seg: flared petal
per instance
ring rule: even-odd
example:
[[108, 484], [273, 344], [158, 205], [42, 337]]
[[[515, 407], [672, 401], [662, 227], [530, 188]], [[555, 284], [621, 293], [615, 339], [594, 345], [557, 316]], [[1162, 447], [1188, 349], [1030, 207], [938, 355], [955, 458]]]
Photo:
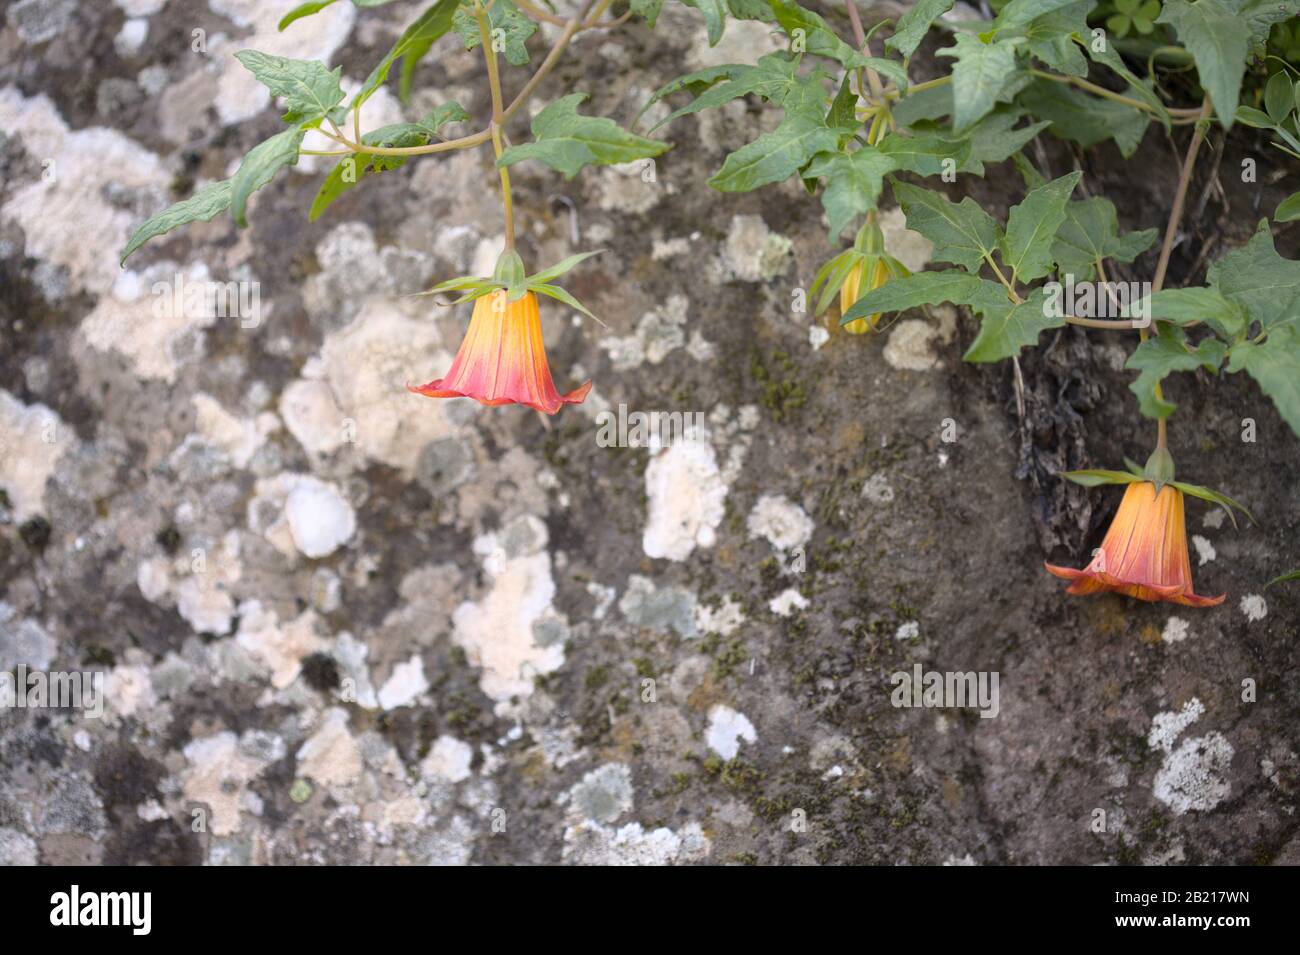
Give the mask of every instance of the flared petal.
[[520, 404], [553, 415], [565, 404], [583, 402], [592, 387], [590, 381], [565, 394], [558, 392], [552, 380], [541, 331], [537, 298], [531, 291], [512, 303], [503, 289], [476, 300], [469, 328], [451, 368], [446, 375], [421, 386], [407, 386], [411, 392], [435, 398], [468, 397], [490, 406]]

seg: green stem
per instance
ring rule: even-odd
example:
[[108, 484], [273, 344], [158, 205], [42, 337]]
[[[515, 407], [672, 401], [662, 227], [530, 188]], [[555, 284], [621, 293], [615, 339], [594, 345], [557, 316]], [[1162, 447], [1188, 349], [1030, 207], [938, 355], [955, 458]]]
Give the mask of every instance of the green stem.
[[1004, 286], [1008, 293], [1009, 298], [1016, 304], [1020, 304], [1022, 300], [1018, 294], [1012, 282], [1009, 281], [990, 254], [985, 254], [984, 258], [987, 263], [992, 269], [1000, 283]]
[[512, 193], [508, 169], [498, 164], [504, 151], [500, 128], [504, 121], [504, 105], [497, 58], [492, 43], [490, 24], [486, 8], [476, 0], [474, 13], [478, 23], [481, 43], [487, 67], [492, 104], [492, 117], [489, 127], [502, 185], [505, 233], [505, 248], [512, 251], [515, 247], [515, 232]]
[[[1120, 94], [1078, 77], [1059, 75], [1031, 67], [1031, 74], [1047, 80], [1072, 85], [1105, 98], [1120, 102], [1142, 111], [1155, 114], [1157, 110], [1149, 104]], [[952, 77], [948, 75], [920, 83], [909, 85], [908, 94], [921, 92], [951, 83]], [[1166, 112], [1182, 121], [1189, 122], [1195, 121], [1200, 112], [1200, 108], [1188, 108], [1166, 107]], [[901, 95], [897, 90], [891, 90], [890, 95], [895, 97]]]
[[[1156, 109], [1145, 102], [1128, 97], [1105, 88], [1080, 77], [1064, 76], [1032, 68], [1028, 71], [1033, 75], [1047, 80], [1069, 84], [1097, 95], [1143, 111], [1155, 113]], [[1171, 116], [1194, 116], [1199, 113], [1199, 109], [1165, 108]]]

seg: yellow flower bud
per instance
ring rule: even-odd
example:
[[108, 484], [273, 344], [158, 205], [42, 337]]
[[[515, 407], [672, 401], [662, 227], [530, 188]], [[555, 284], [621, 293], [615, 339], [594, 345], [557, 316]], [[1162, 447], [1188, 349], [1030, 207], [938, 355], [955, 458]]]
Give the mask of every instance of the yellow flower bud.
[[[906, 268], [890, 256], [882, 255], [864, 255], [860, 262], [850, 271], [841, 289], [840, 302], [842, 316], [862, 297], [885, 284], [889, 279], [902, 277], [910, 274]], [[876, 330], [881, 314], [877, 313], [848, 322], [843, 328], [854, 335]]]

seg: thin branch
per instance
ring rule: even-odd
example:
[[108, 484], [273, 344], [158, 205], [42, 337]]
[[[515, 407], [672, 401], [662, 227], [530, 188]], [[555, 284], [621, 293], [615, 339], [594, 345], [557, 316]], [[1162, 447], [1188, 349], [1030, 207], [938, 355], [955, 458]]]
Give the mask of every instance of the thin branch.
[[[501, 125], [513, 118], [526, 104], [541, 83], [558, 62], [573, 36], [582, 30], [594, 6], [596, 18], [602, 15], [612, 0], [585, 0], [578, 13], [566, 23], [564, 30], [537, 70], [503, 112]], [[321, 128], [322, 134], [356, 153], [395, 156], [425, 155], [475, 147], [493, 139], [491, 123], [488, 128], [463, 137], [414, 147], [393, 147], [371, 146], [349, 140], [334, 126], [334, 135]]]
[[568, 44], [575, 34], [581, 30], [593, 7], [597, 7], [595, 16], [600, 17], [609, 5], [611, 0], [592, 0], [586, 0], [575, 16], [569, 20], [560, 36], [537, 70], [504, 111], [504, 121], [509, 121], [525, 104], [541, 83], [558, 62]]
[[[856, 43], [856, 50], [870, 56], [869, 46], [856, 4], [856, 0], [844, 0]], [[867, 67], [866, 72], [873, 98], [880, 99], [883, 95], [883, 86], [877, 72], [873, 69]], [[859, 76], [859, 88], [861, 85], [861, 76]]]
[[1196, 126], [1183, 163], [1161, 249], [1153, 281], [1153, 291], [1160, 291], [1166, 277], [1175, 237], [1179, 227], [1196, 157], [1205, 134], [1205, 128], [1211, 114], [1211, 101], [1207, 95], [1201, 108]]
[[[492, 105], [492, 116], [490, 127], [495, 156], [499, 162], [504, 151], [501, 136], [501, 127], [504, 120], [504, 105], [498, 64], [490, 33], [489, 19], [485, 8], [476, 4], [475, 12], [480, 34], [480, 44], [483, 50], [488, 74]], [[515, 231], [511, 185], [508, 170], [505, 166], [498, 165], [503, 195], [505, 238], [505, 249], [515, 248]]]

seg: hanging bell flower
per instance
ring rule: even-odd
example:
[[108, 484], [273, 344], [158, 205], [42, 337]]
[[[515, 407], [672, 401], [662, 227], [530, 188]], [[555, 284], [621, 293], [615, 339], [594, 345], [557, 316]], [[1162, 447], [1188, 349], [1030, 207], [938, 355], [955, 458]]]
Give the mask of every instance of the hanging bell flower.
[[435, 398], [468, 397], [490, 406], [521, 404], [552, 416], [565, 404], [583, 402], [591, 388], [590, 380], [564, 395], [554, 387], [542, 335], [537, 293], [555, 298], [589, 315], [588, 311], [562, 288], [548, 283], [594, 253], [582, 253], [532, 276], [526, 276], [521, 258], [512, 248], [504, 251], [491, 278], [464, 277], [441, 283], [429, 292], [458, 290], [467, 292], [459, 301], [475, 300], [471, 323], [448, 374], [419, 387], [407, 385], [409, 391]]

